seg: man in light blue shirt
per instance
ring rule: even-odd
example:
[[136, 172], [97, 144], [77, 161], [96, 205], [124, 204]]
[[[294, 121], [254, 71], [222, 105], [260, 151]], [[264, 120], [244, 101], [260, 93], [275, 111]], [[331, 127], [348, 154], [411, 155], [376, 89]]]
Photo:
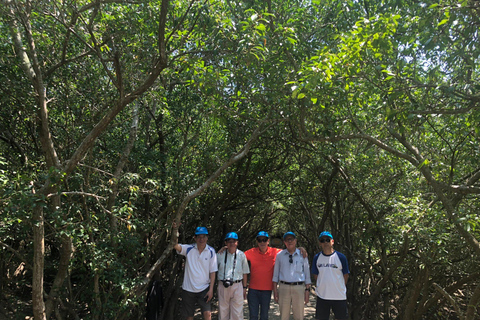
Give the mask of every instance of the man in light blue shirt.
[[310, 270], [308, 260], [301, 255], [300, 250], [296, 247], [297, 241], [295, 233], [289, 231], [285, 233], [283, 237], [286, 248], [277, 254], [274, 270], [273, 279], [273, 289], [275, 302], [279, 303], [281, 320], [288, 320], [290, 317], [290, 306], [292, 307], [293, 315], [295, 320], [304, 320], [304, 305], [308, 303], [310, 286], [311, 285]]

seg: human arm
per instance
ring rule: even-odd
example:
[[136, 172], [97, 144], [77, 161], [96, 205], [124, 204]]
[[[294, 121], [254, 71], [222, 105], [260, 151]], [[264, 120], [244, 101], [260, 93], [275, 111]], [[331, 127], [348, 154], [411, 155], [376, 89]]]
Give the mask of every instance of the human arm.
[[248, 262], [246, 254], [242, 252], [242, 267], [243, 277], [242, 281], [243, 289], [244, 299], [246, 299], [246, 296], [248, 284], [248, 276], [250, 273], [250, 269], [249, 262]]
[[350, 271], [349, 270], [348, 261], [345, 255], [342, 254], [337, 252], [338, 255], [340, 259], [342, 266], [342, 270], [344, 278], [345, 284], [346, 285], [348, 280]]
[[305, 275], [305, 283], [306, 287], [305, 288], [305, 292], [304, 301], [305, 305], [308, 304], [309, 300], [310, 289], [312, 281], [311, 280], [310, 267], [308, 261], [308, 259], [304, 258], [304, 265], [303, 267]]
[[177, 233], [175, 237], [174, 238], [175, 242], [174, 244], [174, 248], [179, 254], [182, 250], [181, 244], [180, 246], [178, 243], [178, 232], [177, 225], [175, 221], [175, 219], [172, 224], [172, 233], [173, 231], [173, 230], [177, 229]]
[[310, 285], [307, 285], [305, 289], [304, 302], [305, 305], [308, 304], [309, 300], [310, 292]]
[[273, 288], [274, 300], [277, 304], [279, 300], [279, 299], [277, 287], [277, 282], [273, 282], [272, 285], [273, 283]]
[[216, 276], [216, 272], [218, 271], [217, 259], [217, 255], [214, 250], [211, 248], [213, 252], [212, 258], [210, 259], [209, 270], [209, 276], [210, 280], [209, 289], [206, 296], [205, 297], [207, 302], [209, 302], [213, 297], [213, 291], [215, 283]]
[[299, 248], [301, 255], [304, 257], [302, 258], [307, 258], [308, 256], [308, 254], [304, 247], [298, 247], [298, 250]]
[[279, 281], [280, 268], [279, 257], [281, 250], [277, 255], [275, 260], [273, 277], [272, 280], [272, 288], [274, 295], [274, 299], [278, 304], [278, 296], [277, 285]]
[[247, 286], [248, 280], [248, 274], [243, 274], [243, 278], [242, 282], [243, 286], [243, 294], [245, 300], [247, 297], [247, 292], [248, 284]]
[[227, 248], [227, 246], [224, 246], [217, 251], [218, 254], [222, 254]]
[[174, 248], [178, 253], [182, 251], [182, 249], [181, 245], [177, 243], [177, 244], [174, 245]]
[[310, 266], [308, 260], [309, 259], [304, 258], [303, 261], [303, 268], [305, 276], [305, 283], [308, 288], [309, 288], [312, 282], [311, 279], [311, 273]]
[[320, 254], [316, 254], [313, 259], [312, 262], [310, 273], [314, 276], [315, 282], [319, 273], [319, 271], [317, 267], [317, 263], [319, 255]]
[[207, 297], [206, 302], [209, 302], [213, 297], [213, 290], [215, 282], [216, 272], [211, 272], [210, 275], [210, 284], [209, 289], [206, 296], [205, 295], [206, 299]]

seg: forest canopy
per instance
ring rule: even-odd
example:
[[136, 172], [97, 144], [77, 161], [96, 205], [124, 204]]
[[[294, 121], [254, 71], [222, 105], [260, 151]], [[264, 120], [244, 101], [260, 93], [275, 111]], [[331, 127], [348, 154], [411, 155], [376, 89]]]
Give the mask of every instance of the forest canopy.
[[155, 280], [161, 281], [166, 297], [163, 319], [176, 319], [179, 311], [178, 295], [183, 276], [183, 260], [172, 251], [174, 242], [191, 243], [195, 226], [207, 226], [211, 231], [208, 244], [219, 249], [227, 232], [238, 232], [242, 251], [252, 247], [257, 231], [266, 230], [276, 238], [288, 230], [295, 232], [311, 258], [318, 250], [317, 237], [323, 229], [334, 233], [336, 248], [347, 256], [351, 273], [347, 288], [350, 319], [480, 319], [480, 165], [480, 104], [479, 59], [480, 1], [367, 1], [297, 0], [287, 1], [179, 0], [147, 1], [142, 0], [52, 1], [0, 0], [0, 317], [26, 319], [143, 319], [147, 287]]

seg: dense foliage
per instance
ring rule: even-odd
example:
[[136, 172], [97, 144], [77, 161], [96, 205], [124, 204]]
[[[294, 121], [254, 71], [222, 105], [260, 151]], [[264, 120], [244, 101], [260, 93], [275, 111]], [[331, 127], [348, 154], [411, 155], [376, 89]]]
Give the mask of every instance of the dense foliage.
[[241, 236], [240, 249], [249, 249], [258, 230], [267, 230], [276, 237], [288, 230], [295, 231], [312, 258], [317, 249], [317, 235], [327, 228], [336, 236], [336, 248], [347, 255], [352, 269], [347, 291], [352, 319], [480, 319], [480, 219], [480, 166], [479, 49], [480, 6], [477, 1], [280, 1], [142, 1], [107, 0], [93, 1], [42, 1], [0, 0], [0, 240], [0, 318], [23, 319], [32, 315], [37, 319], [141, 319], [145, 311], [145, 291], [153, 279], [162, 281], [166, 299], [163, 319], [177, 319], [183, 260], [171, 251], [178, 234], [171, 228], [173, 220], [180, 221], [179, 242], [190, 243], [193, 229], [202, 224], [212, 231], [208, 242], [218, 249], [226, 232], [235, 231]]

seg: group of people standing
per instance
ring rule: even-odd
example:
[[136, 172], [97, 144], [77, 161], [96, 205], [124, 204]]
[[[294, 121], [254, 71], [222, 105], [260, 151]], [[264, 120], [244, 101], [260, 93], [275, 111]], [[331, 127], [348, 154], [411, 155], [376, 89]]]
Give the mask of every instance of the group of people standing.
[[318, 236], [321, 251], [313, 257], [311, 269], [305, 248], [298, 248], [296, 234], [290, 231], [283, 234], [284, 250], [269, 246], [270, 240], [269, 234], [265, 231], [258, 232], [256, 239], [257, 246], [244, 252], [238, 249], [238, 234], [230, 231], [225, 237], [225, 246], [217, 253], [208, 243], [208, 230], [204, 226], [195, 229], [194, 244], [175, 244], [174, 249], [180, 254], [186, 257], [185, 272], [182, 288], [183, 313], [187, 320], [193, 320], [196, 305], [200, 306], [205, 320], [211, 320], [211, 305], [216, 275], [218, 271], [218, 286], [219, 320], [236, 320], [243, 319], [243, 303], [246, 298], [248, 302], [250, 320], [267, 320], [272, 293], [275, 301], [279, 304], [281, 320], [289, 320], [291, 310], [295, 320], [304, 319], [304, 306], [308, 303], [312, 283], [311, 273], [315, 281], [315, 292], [317, 297], [315, 318], [319, 320], [329, 320], [330, 310], [334, 311], [335, 319], [341, 320], [348, 319], [346, 295], [346, 285], [349, 273], [348, 262], [343, 254], [333, 249], [334, 241], [332, 234], [326, 230]]

